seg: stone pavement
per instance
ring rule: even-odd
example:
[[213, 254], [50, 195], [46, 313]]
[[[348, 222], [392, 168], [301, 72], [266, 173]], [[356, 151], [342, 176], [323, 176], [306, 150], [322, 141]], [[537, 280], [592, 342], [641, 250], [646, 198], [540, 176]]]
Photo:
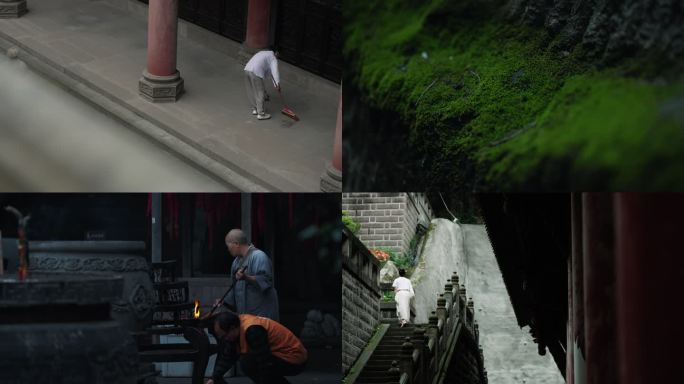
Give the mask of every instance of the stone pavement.
[[25, 63], [0, 55], [0, 107], [0, 190], [4, 192], [167, 192], [219, 192], [236, 191], [231, 186], [207, 173], [171, 152], [157, 142], [141, 135], [116, 119], [103, 113], [48, 79], [44, 78], [27, 67]]
[[240, 190], [265, 191], [319, 191], [320, 176], [332, 158], [333, 140], [339, 96], [339, 86], [281, 61], [282, 87], [289, 106], [302, 118], [297, 124], [280, 114], [281, 104], [274, 90], [270, 87], [271, 99], [266, 108], [274, 118], [258, 122], [250, 113], [244, 90], [243, 69], [238, 53], [239, 44], [180, 20], [177, 67], [185, 81], [185, 93], [177, 103], [155, 104], [148, 102], [138, 95], [137, 84], [146, 65], [147, 6], [134, 0], [29, 0], [29, 12], [20, 19], [0, 19], [0, 50], [4, 51], [13, 45], [19, 47], [19, 58], [38, 71], [114, 116]]

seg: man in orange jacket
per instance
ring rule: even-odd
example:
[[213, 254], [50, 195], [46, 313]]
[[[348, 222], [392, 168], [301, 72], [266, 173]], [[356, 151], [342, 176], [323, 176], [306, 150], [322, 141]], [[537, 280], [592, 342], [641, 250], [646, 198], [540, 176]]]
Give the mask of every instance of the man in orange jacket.
[[214, 334], [218, 341], [219, 350], [212, 378], [206, 384], [224, 384], [223, 375], [239, 360], [242, 369], [248, 377], [258, 384], [273, 384], [290, 383], [284, 376], [294, 376], [302, 372], [308, 357], [307, 351], [300, 341], [290, 330], [273, 320], [263, 317], [246, 314], [238, 315], [232, 312], [223, 312], [216, 316], [213, 327]]

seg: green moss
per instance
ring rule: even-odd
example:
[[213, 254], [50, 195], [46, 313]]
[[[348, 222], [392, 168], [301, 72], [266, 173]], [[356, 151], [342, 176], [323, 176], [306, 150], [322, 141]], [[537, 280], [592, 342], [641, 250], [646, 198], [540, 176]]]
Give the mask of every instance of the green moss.
[[[374, 107], [397, 112], [410, 127], [410, 145], [420, 156], [422, 177], [436, 190], [442, 182], [452, 188], [455, 183], [466, 189], [524, 189], [581, 187], [639, 188], [647, 181], [649, 188], [684, 187], [684, 178], [680, 178], [684, 156], [681, 119], [662, 115], [663, 106], [684, 95], [684, 80], [675, 78], [668, 84], [640, 80], [634, 76], [640, 66], [646, 68], [647, 63], [631, 61], [620, 67], [598, 70], [587, 62], [579, 48], [569, 52], [558, 51], [546, 31], [511, 24], [495, 14], [499, 2], [454, 2], [435, 0], [417, 4], [412, 1], [365, 2], [357, 0], [350, 7], [345, 29], [346, 36], [344, 52], [351, 62], [352, 79]], [[655, 72], [651, 65], [643, 72], [652, 77]]]
[[[684, 158], [684, 131], [677, 123], [675, 115], [663, 110], [669, 100], [682, 91], [681, 85], [666, 85], [658, 86], [639, 80], [592, 72], [568, 78], [563, 87], [556, 93], [546, 109], [539, 117], [536, 129], [526, 132], [515, 140], [492, 149], [481, 152], [482, 160], [494, 164], [487, 176], [492, 180], [509, 180], [509, 185], [522, 185], [532, 179], [537, 184], [552, 182], [556, 185], [571, 184], [587, 187], [597, 186], [608, 189], [662, 189], [681, 183], [681, 177], [684, 173], [684, 163], [670, 160]], [[559, 171], [559, 166], [564, 168], [563, 176], [552, 174]], [[639, 184], [647, 180], [647, 185]]]
[[348, 229], [350, 231], [355, 235], [357, 234], [361, 227], [360, 223], [356, 222], [353, 217], [350, 216], [348, 211], [344, 210], [342, 210], [342, 221], [343, 223]]

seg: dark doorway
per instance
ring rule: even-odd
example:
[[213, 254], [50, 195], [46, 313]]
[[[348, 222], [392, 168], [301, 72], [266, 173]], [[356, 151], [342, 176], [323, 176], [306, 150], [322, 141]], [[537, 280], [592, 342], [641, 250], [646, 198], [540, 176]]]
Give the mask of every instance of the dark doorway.
[[[247, 8], [248, 4], [247, 0], [179, 0], [179, 16], [180, 18], [214, 32], [240, 42], [244, 41], [245, 37]], [[149, 0], [138, 0], [148, 5]]]
[[342, 7], [341, 0], [280, 0], [278, 2], [275, 41], [279, 47], [282, 59], [333, 81], [340, 82], [342, 75]]
[[[280, 48], [282, 60], [335, 82], [340, 83], [342, 75], [342, 0], [271, 0], [271, 9], [272, 24], [275, 28], [271, 38]], [[179, 17], [189, 22], [241, 43], [245, 40], [248, 0], [179, 0]], [[138, 0], [146, 4], [149, 0]]]

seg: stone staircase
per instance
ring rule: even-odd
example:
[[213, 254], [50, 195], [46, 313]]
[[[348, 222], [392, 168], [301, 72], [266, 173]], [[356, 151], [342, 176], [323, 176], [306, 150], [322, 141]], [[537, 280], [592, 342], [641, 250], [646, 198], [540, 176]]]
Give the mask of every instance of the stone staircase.
[[[400, 358], [403, 343], [405, 342], [407, 337], [411, 337], [416, 326], [411, 324], [407, 324], [402, 328], [399, 324], [392, 322], [389, 328], [358, 377], [356, 383], [365, 384], [390, 384], [388, 383], [396, 384], [399, 379], [399, 374], [398, 365]], [[394, 360], [396, 363], [396, 370], [390, 371]]]
[[474, 319], [474, 302], [467, 299], [465, 286], [460, 286], [458, 277], [455, 272], [445, 285], [444, 292], [439, 294], [435, 311], [432, 311], [427, 324], [408, 324], [401, 328], [398, 323], [395, 310], [388, 305], [381, 306], [381, 324], [374, 335], [368, 340], [366, 348], [351, 368], [344, 381], [350, 384], [411, 384], [430, 383], [449, 384], [457, 382], [461, 384], [487, 384], [488, 380], [482, 350], [479, 346], [479, 333], [477, 324]]

